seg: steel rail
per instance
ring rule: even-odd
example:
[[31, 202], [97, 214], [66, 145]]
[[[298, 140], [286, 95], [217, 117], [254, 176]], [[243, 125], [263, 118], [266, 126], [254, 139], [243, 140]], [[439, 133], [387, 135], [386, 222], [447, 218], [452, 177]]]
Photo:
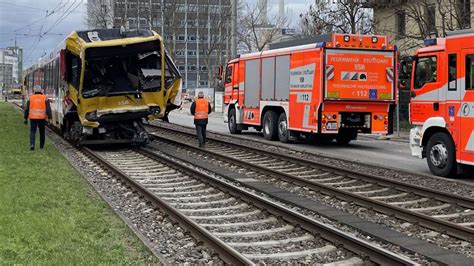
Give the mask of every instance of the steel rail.
[[297, 224], [308, 231], [318, 235], [331, 242], [341, 244], [345, 248], [356, 254], [361, 255], [367, 258], [371, 261], [381, 265], [411, 265], [416, 263], [406, 257], [384, 249], [377, 245], [368, 242], [308, 217], [301, 214], [262, 197], [254, 194], [236, 186], [223, 181], [209, 175], [192, 167], [176, 161], [166, 156], [161, 155], [145, 149], [140, 149], [138, 152], [162, 163], [167, 164], [171, 167], [179, 167], [179, 170], [184, 172], [222, 190], [243, 200], [250, 202], [254, 205], [267, 211], [291, 223]]
[[[474, 235], [474, 229], [473, 229], [430, 216], [425, 214], [412, 211], [383, 202], [315, 182], [296, 176], [240, 160], [227, 155], [200, 148], [184, 143], [157, 135], [153, 135], [153, 137], [174, 143], [176, 145], [183, 145], [190, 149], [201, 152], [207, 153], [218, 158], [222, 158], [238, 165], [269, 174], [277, 178], [306, 187], [324, 194], [335, 195], [339, 198], [348, 201], [354, 201], [361, 205], [375, 210], [384, 213], [417, 223], [431, 229], [444, 232], [455, 237], [466, 240], [471, 241]], [[410, 192], [426, 197], [433, 198], [446, 201], [450, 203], [455, 203], [470, 209], [474, 209], [474, 200], [413, 185], [387, 179], [383, 177], [361, 173], [350, 170], [343, 170], [305, 159], [291, 157], [287, 155], [261, 149], [240, 144], [226, 142], [221, 140], [213, 139], [212, 140], [223, 144], [236, 146], [243, 149], [266, 154], [298, 164], [309, 165], [317, 165], [322, 170], [353, 178], [365, 180], [365, 181], [379, 184], [386, 187], [391, 187]], [[191, 133], [172, 129], [170, 130], [192, 135]]]
[[[124, 181], [134, 190], [141, 194], [167, 214], [190, 232], [193, 236], [207, 244], [210, 248], [214, 249], [225, 262], [234, 265], [251, 265], [255, 264], [234, 249], [212, 234], [204, 228], [158, 197], [139, 183], [131, 178], [126, 174], [108, 162], [103, 158], [88, 148], [82, 147], [81, 150], [115, 175]], [[174, 162], [169, 164], [174, 165]]]

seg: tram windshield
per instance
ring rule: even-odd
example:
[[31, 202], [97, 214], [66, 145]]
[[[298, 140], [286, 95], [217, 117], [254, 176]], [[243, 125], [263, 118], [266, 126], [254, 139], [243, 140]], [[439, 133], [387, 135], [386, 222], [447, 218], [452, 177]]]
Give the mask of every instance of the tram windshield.
[[[145, 43], [141, 46], [136, 44], [127, 46], [98, 48], [91, 48], [86, 55], [86, 63], [82, 93], [83, 97], [110, 96], [114, 95], [133, 94], [144, 92], [156, 92], [161, 90], [162, 62], [161, 55], [157, 47], [152, 47], [149, 43]], [[177, 77], [173, 70], [170, 72], [167, 61], [165, 64], [165, 84]]]

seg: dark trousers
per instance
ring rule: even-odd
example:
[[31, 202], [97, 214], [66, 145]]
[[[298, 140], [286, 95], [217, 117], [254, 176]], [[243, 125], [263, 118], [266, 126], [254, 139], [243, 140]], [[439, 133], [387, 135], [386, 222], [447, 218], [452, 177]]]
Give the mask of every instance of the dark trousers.
[[196, 129], [197, 136], [199, 143], [199, 145], [202, 146], [205, 144], [206, 140], [206, 128], [207, 124], [197, 124], [195, 125]]
[[36, 129], [39, 128], [40, 140], [40, 148], [43, 148], [45, 143], [45, 119], [30, 119], [30, 147], [35, 147], [35, 141]]

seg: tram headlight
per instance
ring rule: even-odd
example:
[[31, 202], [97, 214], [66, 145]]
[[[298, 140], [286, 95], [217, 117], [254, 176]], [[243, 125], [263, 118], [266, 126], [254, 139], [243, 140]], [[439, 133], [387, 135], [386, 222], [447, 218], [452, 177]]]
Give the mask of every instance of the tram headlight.
[[161, 111], [160, 107], [158, 106], [154, 106], [156, 107], [150, 107], [149, 111], [150, 115], [158, 115]]
[[85, 118], [90, 121], [96, 121], [98, 117], [97, 116], [97, 110], [96, 110], [86, 113]]

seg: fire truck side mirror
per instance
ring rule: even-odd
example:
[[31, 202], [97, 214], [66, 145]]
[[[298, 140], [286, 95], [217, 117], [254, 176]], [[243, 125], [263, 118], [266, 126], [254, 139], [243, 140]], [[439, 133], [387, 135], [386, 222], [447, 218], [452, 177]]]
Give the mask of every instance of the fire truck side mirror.
[[220, 82], [221, 81], [223, 80], [223, 66], [224, 65], [220, 64], [218, 69], [218, 73], [217, 78]]
[[405, 79], [409, 78], [410, 74], [410, 73], [407, 61], [403, 60], [400, 61], [400, 65], [399, 78], [401, 79]]

